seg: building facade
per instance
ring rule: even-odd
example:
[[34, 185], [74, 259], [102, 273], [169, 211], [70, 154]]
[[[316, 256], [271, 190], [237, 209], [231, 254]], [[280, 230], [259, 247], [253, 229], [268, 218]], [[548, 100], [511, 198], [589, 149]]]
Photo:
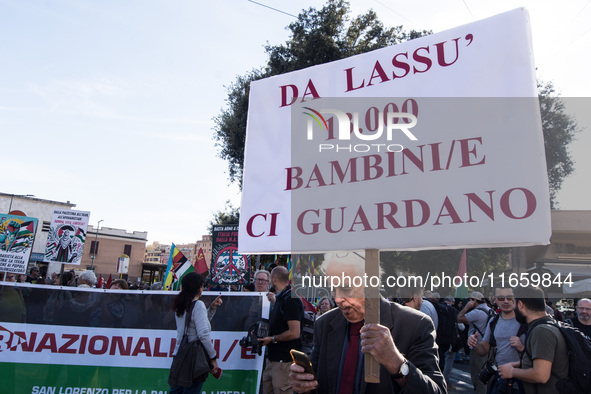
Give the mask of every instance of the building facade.
[[186, 244], [175, 244], [175, 245], [186, 258], [192, 263], [194, 263], [196, 258], [195, 243], [190, 243]]
[[[552, 234], [549, 245], [543, 246], [521, 247], [512, 249], [511, 258], [512, 271], [516, 273], [526, 273], [530, 276], [535, 273], [552, 277], [553, 282], [551, 286], [543, 286], [549, 298], [558, 299], [564, 297], [578, 298], [591, 296], [591, 211], [569, 210], [552, 210], [551, 215]], [[573, 284], [558, 285], [556, 278], [563, 280], [569, 276]]]
[[170, 254], [171, 245], [165, 245], [155, 241], [151, 245], [147, 245], [145, 249], [144, 259], [141, 275], [143, 281], [150, 284], [163, 281], [167, 266], [168, 261], [168, 257]]
[[[87, 229], [87, 236], [83, 251], [83, 255], [80, 266], [65, 265], [65, 270], [72, 269], [78, 270], [83, 269], [93, 269], [97, 277], [101, 274], [106, 281], [110, 275], [112, 279], [120, 277], [126, 279], [130, 282], [141, 282], [142, 265], [144, 260], [147, 238], [147, 232], [136, 231], [130, 232], [125, 230], [106, 227], [102, 227], [98, 230], [90, 224]], [[129, 257], [127, 272], [126, 273], [119, 259]]]

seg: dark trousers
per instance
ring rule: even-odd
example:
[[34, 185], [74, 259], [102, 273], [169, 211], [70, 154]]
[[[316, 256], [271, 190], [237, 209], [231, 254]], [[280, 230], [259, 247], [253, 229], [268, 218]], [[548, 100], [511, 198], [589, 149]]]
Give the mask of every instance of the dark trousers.
[[439, 346], [438, 350], [439, 364], [440, 371], [443, 372], [445, 367], [446, 357], [447, 350], [449, 350], [449, 345], [445, 346]]

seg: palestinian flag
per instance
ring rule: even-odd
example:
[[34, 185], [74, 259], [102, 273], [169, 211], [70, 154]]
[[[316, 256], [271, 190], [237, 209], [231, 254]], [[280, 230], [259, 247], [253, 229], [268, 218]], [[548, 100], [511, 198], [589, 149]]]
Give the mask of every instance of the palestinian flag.
[[76, 237], [83, 243], [85, 242], [86, 235], [84, 229], [80, 228], [77, 228], [77, 230], [75, 236]]
[[195, 271], [195, 267], [185, 258], [185, 259], [184, 263], [180, 264], [177, 269], [174, 273], [174, 276], [172, 284], [172, 290], [180, 290], [181, 281], [183, 276], [188, 273], [193, 272]]
[[29, 222], [24, 222], [22, 223], [18, 232], [17, 238], [33, 236], [35, 233], [35, 223], [32, 221], [27, 221]]

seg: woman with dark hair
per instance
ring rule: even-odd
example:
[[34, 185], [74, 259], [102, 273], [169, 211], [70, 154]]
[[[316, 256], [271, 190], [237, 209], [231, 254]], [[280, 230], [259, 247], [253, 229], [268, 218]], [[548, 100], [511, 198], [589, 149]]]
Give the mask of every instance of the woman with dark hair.
[[72, 282], [74, 278], [74, 274], [70, 271], [64, 271], [60, 278], [60, 285], [63, 286], [72, 286]]
[[327, 312], [335, 307], [334, 303], [333, 303], [332, 299], [325, 297], [323, 298], [322, 298], [318, 304], [318, 311], [316, 317], [318, 317]]
[[117, 279], [113, 281], [112, 281], [109, 286], [109, 289], [118, 290], [128, 290], [129, 288], [129, 286], [126, 280], [122, 279]]
[[[171, 306], [172, 310], [175, 312], [175, 316], [177, 331], [177, 337], [176, 346], [173, 354], [176, 354], [184, 333], [187, 315], [187, 312], [192, 311], [189, 316], [190, 320], [187, 330], [188, 340], [192, 341], [198, 338], [203, 345], [213, 367], [210, 372], [215, 375], [218, 373], [218, 368], [216, 356], [216, 352], [212, 344], [210, 336], [211, 327], [209, 322], [215, 313], [216, 308], [222, 303], [220, 296], [213, 301], [210, 308], [206, 309], [205, 304], [199, 299], [202, 293], [204, 282], [203, 277], [195, 272], [191, 272], [183, 276], [181, 282], [181, 291], [175, 298]], [[199, 394], [207, 375], [205, 374], [202, 381], [198, 381], [189, 387], [176, 386], [171, 388], [170, 394]]]

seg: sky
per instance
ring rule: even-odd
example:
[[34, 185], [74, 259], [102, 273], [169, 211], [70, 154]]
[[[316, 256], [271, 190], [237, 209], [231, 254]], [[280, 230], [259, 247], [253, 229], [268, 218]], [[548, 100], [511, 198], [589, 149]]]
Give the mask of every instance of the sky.
[[[226, 106], [227, 89], [238, 76], [265, 65], [267, 57], [263, 46], [282, 44], [290, 37], [286, 27], [302, 9], [321, 7], [325, 1], [319, 1], [239, 0], [202, 1], [176, 0], [95, 1], [85, 0], [0, 0], [0, 145], [3, 159], [0, 192], [74, 203], [79, 210], [91, 211], [90, 224], [133, 231], [147, 231], [149, 243], [189, 243], [201, 239], [216, 211], [225, 210], [226, 202], [240, 206], [240, 189], [228, 179], [227, 163], [218, 157], [219, 149], [213, 140], [214, 119]], [[535, 60], [539, 79], [552, 82], [563, 97], [577, 97], [567, 101], [567, 110], [577, 119], [581, 130], [570, 148], [576, 171], [565, 181], [557, 199], [560, 209], [591, 210], [591, 154], [591, 122], [588, 109], [591, 80], [587, 74], [591, 60], [591, 0], [548, 1], [460, 0], [351, 0], [352, 17], [372, 8], [385, 25], [438, 32], [524, 6], [530, 13]]]

